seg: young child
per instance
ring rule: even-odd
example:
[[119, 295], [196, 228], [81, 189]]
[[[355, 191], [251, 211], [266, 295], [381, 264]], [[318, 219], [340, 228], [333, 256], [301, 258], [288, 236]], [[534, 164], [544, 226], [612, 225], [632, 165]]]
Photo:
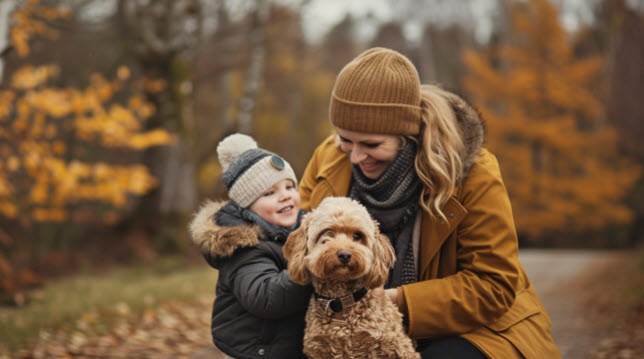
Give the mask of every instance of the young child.
[[287, 263], [282, 253], [282, 247], [289, 233], [297, 227], [302, 213], [295, 175], [290, 165], [279, 156], [258, 147], [251, 137], [241, 134], [233, 134], [220, 142], [217, 149], [218, 157], [222, 167], [222, 178], [231, 200], [227, 202], [206, 202], [198, 212], [190, 225], [192, 240], [201, 248], [208, 263], [219, 271], [211, 325], [213, 341], [218, 348], [229, 356], [235, 358], [303, 358], [302, 347], [305, 314], [311, 292], [311, 287], [303, 287], [293, 283], [286, 269]]

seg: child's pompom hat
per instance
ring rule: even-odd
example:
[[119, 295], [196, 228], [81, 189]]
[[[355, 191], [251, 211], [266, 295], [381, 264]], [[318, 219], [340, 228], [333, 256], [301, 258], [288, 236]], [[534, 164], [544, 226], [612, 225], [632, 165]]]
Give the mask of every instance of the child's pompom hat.
[[269, 188], [283, 179], [290, 179], [297, 187], [297, 180], [294, 172], [289, 163], [284, 160], [279, 156], [269, 151], [259, 148], [255, 140], [247, 135], [237, 133], [226, 137], [219, 144], [217, 148], [218, 158], [222, 168], [222, 179], [228, 191], [229, 197], [239, 205], [245, 208], [249, 206]]

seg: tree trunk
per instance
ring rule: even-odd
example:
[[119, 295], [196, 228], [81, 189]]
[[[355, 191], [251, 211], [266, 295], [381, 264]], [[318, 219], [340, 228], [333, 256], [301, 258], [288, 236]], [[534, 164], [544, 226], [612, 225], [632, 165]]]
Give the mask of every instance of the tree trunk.
[[251, 34], [251, 50], [245, 84], [245, 92], [240, 104], [240, 112], [238, 118], [238, 129], [240, 133], [252, 134], [252, 118], [259, 98], [266, 58], [266, 24], [269, 12], [269, 2], [264, 0], [257, 0], [253, 14]]
[[1, 0], [0, 3], [0, 85], [3, 81], [4, 67], [4, 62], [3, 58], [5, 53], [5, 50], [9, 48], [10, 44], [9, 36], [10, 24], [10, 16], [16, 4], [16, 0]]
[[185, 222], [187, 215], [195, 210], [197, 193], [195, 174], [196, 170], [196, 162], [194, 146], [195, 137], [194, 104], [194, 79], [196, 64], [196, 55], [201, 33], [201, 8], [198, 0], [164, 1], [153, 2], [134, 0], [120, 0], [119, 16], [133, 41], [138, 61], [146, 79], [151, 80], [163, 80], [167, 85], [160, 91], [147, 93], [147, 100], [156, 106], [156, 113], [145, 122], [146, 129], [164, 128], [176, 136], [176, 142], [170, 146], [147, 149], [144, 154], [144, 162], [159, 181], [159, 186], [141, 199], [132, 221], [140, 222], [134, 226], [143, 226], [151, 237], [162, 247], [173, 249], [182, 245], [181, 237], [185, 237]]

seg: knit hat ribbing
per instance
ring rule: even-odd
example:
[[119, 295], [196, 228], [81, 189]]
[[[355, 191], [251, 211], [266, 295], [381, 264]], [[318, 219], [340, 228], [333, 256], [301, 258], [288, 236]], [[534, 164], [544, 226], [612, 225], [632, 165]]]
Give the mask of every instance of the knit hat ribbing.
[[421, 107], [420, 82], [418, 74], [412, 63], [403, 55], [395, 51], [384, 48], [372, 48], [359, 55], [342, 69], [336, 80], [331, 99], [330, 108], [330, 119], [333, 125], [340, 128], [356, 132], [410, 135], [418, 134], [420, 130], [421, 114]]
[[257, 143], [249, 136], [242, 134], [233, 134], [222, 140], [217, 147], [218, 158], [222, 168], [222, 180], [228, 191], [229, 197], [242, 207], [247, 208], [268, 189], [275, 184], [284, 179], [290, 179], [297, 186], [297, 180], [294, 172], [289, 163], [284, 160], [279, 156], [269, 151], [257, 147]]

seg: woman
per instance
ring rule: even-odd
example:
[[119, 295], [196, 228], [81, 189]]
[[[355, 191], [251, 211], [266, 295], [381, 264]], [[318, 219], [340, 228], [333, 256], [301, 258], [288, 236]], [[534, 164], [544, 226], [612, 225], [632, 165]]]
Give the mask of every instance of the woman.
[[381, 231], [388, 235], [396, 251], [397, 261], [387, 284], [388, 293], [404, 314], [410, 337], [419, 340], [419, 350], [423, 358], [459, 357], [464, 358], [561, 358], [549, 330], [551, 322], [518, 259], [518, 244], [509, 200], [495, 157], [483, 147], [484, 126], [476, 111], [458, 97], [435, 86], [421, 85], [416, 69], [406, 57], [390, 49], [374, 48], [364, 52], [344, 67], [336, 80], [330, 104], [330, 119], [338, 134], [327, 139], [317, 148], [304, 173], [300, 186], [302, 209], [309, 211], [327, 196], [350, 196], [360, 201], [379, 222]]

